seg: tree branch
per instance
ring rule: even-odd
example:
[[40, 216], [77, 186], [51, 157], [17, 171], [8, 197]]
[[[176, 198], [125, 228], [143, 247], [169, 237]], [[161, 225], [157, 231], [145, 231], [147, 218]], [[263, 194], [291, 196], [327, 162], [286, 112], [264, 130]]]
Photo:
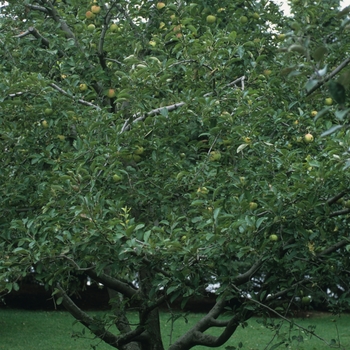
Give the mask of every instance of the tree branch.
[[336, 211], [330, 214], [330, 217], [334, 217], [344, 215], [350, 213], [350, 209], [345, 209], [337, 211]]
[[325, 249], [316, 256], [318, 257], [323, 257], [323, 256], [331, 253], [349, 244], [350, 242], [350, 238], [346, 239], [344, 239], [329, 247]]
[[306, 97], [310, 95], [328, 81], [332, 78], [348, 65], [350, 62], [350, 57], [349, 57], [346, 59], [323, 80], [320, 81], [314, 86], [306, 93]]
[[[107, 287], [118, 292], [131, 299], [134, 298], [135, 300], [138, 299], [139, 295], [138, 290], [134, 289], [129, 285], [104, 273], [97, 274], [96, 271], [92, 270], [86, 272], [89, 277], [98, 282], [101, 283]], [[141, 302], [140, 298], [138, 301]]]
[[28, 30], [20, 34], [15, 36], [16, 38], [20, 38], [24, 37], [28, 35], [33, 35], [36, 39], [41, 40], [42, 44], [45, 48], [49, 48], [49, 41], [45, 38], [33, 27], [29, 27]]
[[[71, 98], [74, 99], [74, 97], [57, 85], [53, 83], [48, 84], [53, 88], [57, 90], [66, 96]], [[82, 99], [78, 99], [77, 102], [83, 105], [84, 105], [95, 108], [97, 110], [101, 110], [101, 107], [100, 107]]]
[[260, 269], [264, 262], [263, 263], [263, 258], [261, 258], [256, 262], [255, 262], [249, 270], [244, 273], [237, 276], [233, 281], [234, 284], [240, 285], [250, 280], [251, 277]]
[[44, 7], [36, 5], [30, 4], [26, 4], [25, 6], [33, 10], [40, 11], [40, 12], [49, 13], [49, 11]]
[[342, 192], [335, 196], [328, 199], [326, 202], [328, 205], [331, 205], [335, 203], [340, 199], [346, 195], [347, 193], [347, 191], [342, 191]]
[[48, 10], [46, 7], [47, 12], [52, 18], [55, 22], [59, 23], [61, 28], [66, 34], [68, 38], [74, 39], [76, 45], [79, 47], [79, 43], [78, 43], [74, 34], [71, 30], [70, 28], [65, 21], [61, 18], [51, 1], [47, 0], [40, 0], [41, 3], [48, 6], [49, 8]]
[[63, 299], [63, 305], [70, 313], [75, 319], [81, 323], [86, 327], [94, 334], [101, 339], [113, 347], [118, 348], [117, 346], [119, 338], [105, 329], [102, 325], [97, 323], [94, 319], [79, 308], [70, 298], [59, 284], [56, 285], [60, 292], [60, 295]]

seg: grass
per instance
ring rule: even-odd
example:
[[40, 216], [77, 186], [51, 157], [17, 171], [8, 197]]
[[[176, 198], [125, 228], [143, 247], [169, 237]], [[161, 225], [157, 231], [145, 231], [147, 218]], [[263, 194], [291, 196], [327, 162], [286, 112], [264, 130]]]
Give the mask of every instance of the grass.
[[[84, 338], [72, 338], [72, 331], [80, 332], [83, 328], [80, 324], [73, 324], [74, 320], [70, 313], [59, 311], [51, 312], [14, 310], [0, 309], [0, 350], [36, 350], [40, 349], [61, 350], [84, 350], [89, 349], [91, 344], [98, 345], [97, 350], [105, 350], [113, 348], [94, 340], [87, 331]], [[288, 336], [296, 338], [287, 347], [284, 343], [273, 349], [312, 350], [320, 350], [333, 348], [350, 349], [350, 334], [349, 330], [350, 320], [350, 315], [344, 315], [340, 317], [336, 317], [329, 314], [314, 314], [310, 319], [296, 319], [295, 323], [307, 328], [311, 325], [315, 326], [315, 332], [328, 341], [334, 339], [341, 344], [330, 347], [317, 338], [309, 336], [305, 331], [294, 328], [289, 334], [289, 327], [285, 322], [276, 337], [274, 331], [265, 327], [258, 318], [251, 319], [245, 328], [239, 327], [234, 336], [228, 343], [217, 349], [224, 350], [226, 346], [237, 346], [241, 341], [243, 345], [242, 350], [269, 350]], [[201, 318], [201, 314], [190, 314], [185, 317], [179, 317], [173, 325], [170, 320], [170, 314], [162, 313], [162, 323], [164, 338], [164, 347], [168, 347], [171, 333], [173, 341], [193, 324]], [[194, 350], [203, 350], [208, 348], [197, 346]], [[280, 322], [276, 319], [271, 321], [275, 323]], [[104, 314], [99, 311], [99, 315]]]

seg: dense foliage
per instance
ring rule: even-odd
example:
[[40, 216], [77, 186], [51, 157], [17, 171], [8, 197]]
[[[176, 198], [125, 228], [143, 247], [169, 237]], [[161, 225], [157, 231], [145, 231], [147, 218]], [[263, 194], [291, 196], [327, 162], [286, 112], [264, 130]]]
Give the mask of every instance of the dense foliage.
[[[0, 20], [1, 60], [0, 130], [2, 161], [0, 172], [1, 207], [0, 222], [0, 288], [4, 293], [19, 288], [21, 279], [31, 276], [51, 289], [58, 303], [62, 302], [72, 314], [96, 335], [117, 349], [163, 349], [158, 326], [157, 307], [181, 299], [183, 307], [190, 296], [202, 296], [209, 284], [218, 284], [216, 305], [199, 323], [171, 345], [169, 349], [189, 349], [196, 345], [219, 347], [232, 336], [237, 326], [254, 314], [274, 311], [281, 315], [312, 302], [325, 304], [337, 313], [349, 307], [349, 159], [350, 136], [347, 126], [346, 92], [349, 74], [348, 10], [338, 11], [338, 1], [291, 1], [294, 17], [286, 18], [271, 1], [169, 1], [165, 2], [143, 1], [20, 0], [3, 7]], [[96, 320], [78, 308], [68, 296], [84, 287], [85, 277], [109, 287], [113, 316], [105, 320]], [[129, 326], [124, 311], [130, 308], [140, 311], [139, 325]], [[215, 337], [203, 332], [212, 327], [223, 327], [222, 336]], [[119, 334], [109, 332], [109, 323], [115, 323]], [[222, 321], [219, 316], [228, 312], [229, 317]]]

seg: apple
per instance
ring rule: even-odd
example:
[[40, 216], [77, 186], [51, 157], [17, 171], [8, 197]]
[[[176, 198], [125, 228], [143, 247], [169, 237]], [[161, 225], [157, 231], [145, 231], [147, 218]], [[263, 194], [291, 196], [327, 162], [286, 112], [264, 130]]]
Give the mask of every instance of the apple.
[[114, 174], [112, 178], [114, 182], [119, 182], [123, 179], [122, 178], [120, 175], [116, 174]]
[[45, 120], [44, 119], [41, 123], [41, 124], [44, 128], [48, 128], [48, 126], [49, 126], [47, 121]]
[[88, 89], [87, 85], [83, 83], [79, 85], [79, 87], [80, 91], [84, 92], [85, 91]]
[[279, 34], [277, 37], [278, 40], [283, 41], [286, 37], [286, 35], [284, 34]]
[[206, 22], [209, 24], [212, 24], [216, 22], [216, 17], [212, 15], [208, 15], [206, 18]]
[[258, 204], [254, 202], [250, 202], [249, 204], [249, 208], [252, 210], [256, 210], [258, 206]]
[[186, 234], [185, 236], [184, 234], [181, 238], [182, 241], [185, 241], [187, 238]]
[[239, 181], [240, 179], [241, 184], [245, 184], [246, 181], [244, 180], [246, 180], [245, 177], [239, 177]]
[[314, 138], [312, 134], [309, 133], [304, 136], [304, 140], [306, 143], [310, 143], [314, 141]]
[[101, 7], [97, 5], [93, 5], [92, 7], [91, 5], [91, 11], [93, 14], [97, 14], [100, 13], [101, 9]]
[[241, 16], [240, 19], [240, 23], [242, 24], [246, 24], [248, 22], [248, 18], [245, 16]]
[[109, 89], [106, 94], [106, 95], [108, 98], [112, 98], [115, 97], [116, 93], [115, 95], [115, 90], [113, 89]]
[[246, 143], [251, 143], [251, 138], [249, 137], [243, 137], [243, 141]]
[[267, 76], [271, 75], [272, 73], [272, 71], [268, 69], [265, 69], [263, 72], [264, 75]]
[[221, 158], [221, 153], [218, 151], [211, 151], [210, 153], [209, 160], [212, 161], [219, 161]]
[[64, 141], [65, 140], [65, 136], [63, 135], [57, 135], [57, 136], [60, 141]]
[[113, 32], [117, 32], [119, 29], [118, 25], [114, 23], [111, 24], [109, 29]]
[[45, 115], [49, 116], [50, 115], [53, 113], [53, 110], [49, 108], [46, 108], [44, 111]]
[[325, 104], [329, 106], [333, 104], [333, 102], [332, 98], [328, 97], [330, 98], [326, 98], [325, 100]]
[[344, 206], [347, 208], [350, 208], [350, 200], [348, 200], [344, 202]]
[[294, 125], [298, 125], [299, 123], [298, 119], [297, 121], [296, 119], [293, 123]]
[[312, 110], [314, 111], [311, 111], [311, 116], [314, 117], [316, 116], [318, 112], [316, 110]]
[[254, 20], [255, 18], [256, 20], [260, 18], [260, 16], [256, 11], [255, 14], [254, 12], [252, 16]]
[[186, 156], [186, 154], [184, 153], [180, 153], [180, 157], [183, 158], [187, 157]]
[[154, 47], [156, 46], [156, 42], [152, 40], [150, 41], [149, 42], [149, 46], [150, 44], [153, 48]]
[[173, 13], [170, 17], [170, 19], [173, 23], [175, 21], [176, 17], [175, 13], [174, 15]]
[[303, 305], [309, 305], [311, 301], [311, 298], [308, 296], [304, 296], [301, 301]]
[[160, 10], [164, 8], [166, 6], [165, 3], [161, 2], [158, 2], [156, 6], [158, 10]]
[[86, 18], [89, 19], [94, 19], [95, 18], [95, 14], [90, 11], [87, 11], [86, 14]]
[[274, 242], [278, 240], [278, 236], [274, 234], [271, 234], [269, 237], [270, 241], [273, 241]]
[[207, 194], [209, 193], [208, 189], [205, 187], [200, 187], [197, 189], [197, 193], [206, 195]]
[[87, 28], [90, 32], [94, 31], [96, 27], [95, 26], [94, 24], [89, 24]]
[[144, 148], [141, 146], [137, 146], [137, 148], [134, 152], [134, 154], [138, 155], [142, 155], [144, 152]]

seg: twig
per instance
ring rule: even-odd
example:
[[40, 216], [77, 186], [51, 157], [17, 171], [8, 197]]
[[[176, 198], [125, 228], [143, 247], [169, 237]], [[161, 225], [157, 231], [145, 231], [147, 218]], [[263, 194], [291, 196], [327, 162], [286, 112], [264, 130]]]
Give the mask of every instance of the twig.
[[294, 325], [300, 329], [304, 330], [306, 332], [311, 334], [322, 341], [329, 346], [330, 344], [323, 338], [319, 336], [312, 331], [311, 331], [296, 323], [291, 321], [287, 318], [278, 312], [266, 305], [245, 295], [243, 291], [242, 291], [234, 285], [233, 284], [233, 288], [237, 291], [247, 300], [257, 304], [262, 307], [265, 308], [276, 315], [280, 318], [289, 323]]
[[324, 80], [320, 81], [314, 86], [306, 93], [306, 97], [310, 95], [324, 84], [332, 78], [348, 65], [350, 62], [350, 57], [346, 58], [341, 64], [330, 73]]
[[[53, 83], [51, 83], [48, 85], [57, 90], [66, 96], [71, 98], [74, 99], [74, 96], [71, 95], [66, 91], [61, 88], [57, 85]], [[82, 99], [78, 99], [77, 102], [84, 105], [95, 108], [97, 110], [101, 110], [101, 108], [100, 107]]]

